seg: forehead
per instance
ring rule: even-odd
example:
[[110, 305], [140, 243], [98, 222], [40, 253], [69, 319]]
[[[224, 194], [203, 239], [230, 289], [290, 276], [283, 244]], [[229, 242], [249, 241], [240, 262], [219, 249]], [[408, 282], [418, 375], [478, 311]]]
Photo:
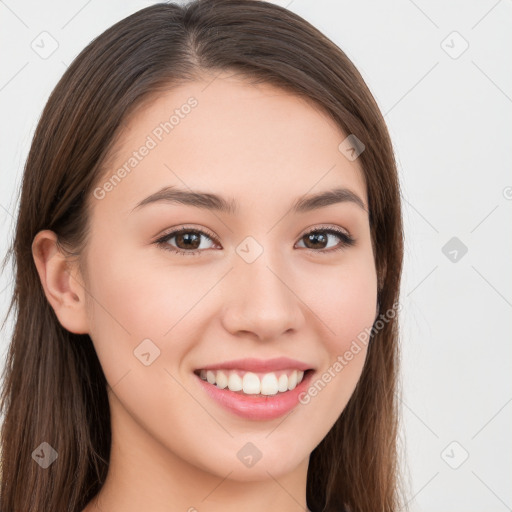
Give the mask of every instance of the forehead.
[[268, 83], [250, 84], [248, 80], [224, 74], [201, 81], [190, 82], [161, 93], [135, 112], [126, 123], [98, 186], [108, 189], [103, 200], [93, 206], [127, 212], [145, 197], [166, 186], [205, 190], [237, 200], [241, 210], [246, 206], [276, 203], [280, 205], [299, 196], [336, 187], [347, 187], [358, 195], [367, 204], [364, 176], [358, 160], [350, 161], [339, 149], [339, 145], [347, 136], [330, 117], [311, 101]]

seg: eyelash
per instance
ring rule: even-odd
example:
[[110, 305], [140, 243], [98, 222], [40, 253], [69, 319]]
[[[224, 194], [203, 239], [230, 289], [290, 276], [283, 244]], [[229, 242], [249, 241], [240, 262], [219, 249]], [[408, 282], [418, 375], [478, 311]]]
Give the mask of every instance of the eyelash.
[[[193, 256], [197, 256], [205, 250], [196, 249], [188, 251], [172, 247], [168, 243], [169, 240], [178, 235], [184, 233], [192, 233], [204, 235], [216, 243], [215, 237], [211, 233], [199, 229], [182, 227], [182, 228], [169, 232], [153, 242], [165, 250], [167, 250], [177, 254]], [[321, 250], [306, 248], [305, 249], [313, 253], [330, 254], [352, 246], [355, 244], [356, 240], [342, 230], [332, 227], [327, 228], [316, 228], [307, 232], [300, 237], [300, 240], [314, 233], [322, 233], [333, 234], [342, 240], [341, 242], [337, 247], [328, 249], [319, 249]]]

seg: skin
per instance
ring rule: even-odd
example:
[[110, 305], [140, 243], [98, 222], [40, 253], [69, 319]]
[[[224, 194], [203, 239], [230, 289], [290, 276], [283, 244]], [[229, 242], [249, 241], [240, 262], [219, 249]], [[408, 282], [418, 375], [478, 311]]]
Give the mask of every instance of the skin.
[[[360, 377], [366, 355], [365, 346], [308, 405], [298, 404], [285, 419], [258, 421], [241, 418], [222, 408], [206, 395], [192, 371], [205, 365], [245, 357], [268, 358], [287, 356], [309, 363], [320, 377], [350, 346], [359, 333], [372, 326], [376, 313], [377, 284], [368, 213], [354, 203], [345, 202], [294, 215], [289, 210], [298, 197], [342, 186], [350, 189], [368, 205], [363, 173], [358, 160], [350, 161], [337, 149], [346, 136], [330, 118], [310, 102], [268, 84], [252, 85], [238, 77], [224, 73], [216, 78], [185, 84], [164, 93], [129, 119], [113, 160], [100, 186], [139, 148], [158, 125], [193, 95], [199, 103], [104, 199], [91, 198], [91, 233], [83, 259], [85, 274], [55, 246], [55, 234], [45, 229], [34, 238], [33, 255], [47, 297], [62, 325], [71, 332], [90, 334], [107, 380], [112, 420], [112, 450], [108, 477], [99, 495], [86, 507], [85, 512], [178, 511], [306, 511], [306, 481], [309, 457], [343, 411]], [[240, 210], [236, 216], [180, 204], [154, 203], [132, 211], [137, 203], [162, 187], [174, 185], [237, 199]], [[175, 254], [152, 242], [182, 224], [214, 233], [216, 240], [202, 237], [199, 256]], [[343, 242], [334, 235], [316, 249], [307, 249], [303, 234], [313, 227], [338, 227], [355, 237], [356, 245], [331, 253], [325, 251]], [[160, 350], [160, 356], [147, 367], [133, 354], [137, 346], [148, 337]], [[255, 239], [264, 252], [250, 265], [235, 250], [248, 235]], [[236, 453], [248, 442], [252, 442], [263, 456], [252, 468], [241, 463]], [[166, 243], [185, 250], [176, 237]]]

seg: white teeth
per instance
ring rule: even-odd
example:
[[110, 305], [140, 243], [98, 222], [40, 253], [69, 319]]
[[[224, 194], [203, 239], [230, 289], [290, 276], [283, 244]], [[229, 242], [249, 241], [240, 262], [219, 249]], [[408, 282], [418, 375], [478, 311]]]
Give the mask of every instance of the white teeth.
[[228, 380], [228, 386], [229, 390], [234, 391], [241, 391], [243, 386], [242, 384], [242, 380], [239, 375], [235, 373], [231, 373]]
[[256, 374], [250, 372], [246, 372], [243, 378], [243, 392], [247, 394], [260, 394], [261, 388], [261, 384], [260, 380]]
[[296, 387], [297, 383], [297, 372], [295, 369], [288, 378], [288, 390], [292, 390]]
[[262, 374], [258, 374], [251, 372], [241, 372], [244, 376], [240, 376], [237, 370], [200, 370], [199, 375], [201, 379], [222, 389], [228, 388], [230, 390], [236, 392], [241, 391], [245, 394], [254, 395], [254, 394], [271, 395], [275, 395], [279, 392], [281, 393], [294, 389], [303, 379], [304, 371], [300, 370], [296, 370], [280, 373], [279, 377], [273, 372]]
[[273, 395], [277, 394], [278, 390], [278, 381], [276, 376], [274, 373], [270, 373], [264, 375], [261, 381], [261, 394], [266, 395]]
[[283, 374], [279, 377], [278, 382], [278, 391], [280, 392], [284, 392], [288, 390], [288, 378], [286, 374]]
[[228, 385], [228, 378], [224, 372], [220, 371], [218, 371], [216, 377], [216, 386], [222, 389], [226, 388]]

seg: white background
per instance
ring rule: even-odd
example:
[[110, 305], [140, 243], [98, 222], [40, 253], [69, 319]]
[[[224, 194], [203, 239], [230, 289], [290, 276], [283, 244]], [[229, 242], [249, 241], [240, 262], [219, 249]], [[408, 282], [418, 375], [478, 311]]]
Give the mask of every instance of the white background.
[[[406, 242], [406, 255], [402, 288], [401, 341], [403, 349], [403, 435], [406, 439], [410, 507], [412, 511], [488, 512], [512, 510], [512, 324], [512, 235], [511, 115], [512, 107], [512, 4], [511, 0], [467, 1], [327, 1], [284, 0], [277, 2], [304, 17], [340, 46], [360, 70], [384, 114], [395, 146], [402, 187]], [[65, 69], [88, 42], [118, 20], [154, 2], [144, 1], [54, 0], [45, 2], [0, 0], [0, 122], [1, 130], [0, 249], [3, 257], [12, 232], [23, 166], [35, 126], [48, 96]], [[30, 46], [40, 44], [45, 30], [58, 42], [57, 50], [44, 60]], [[0, 281], [0, 314], [5, 315], [12, 285], [12, 274], [6, 270]], [[442, 249], [454, 236], [469, 249], [452, 262], [454, 248]], [[0, 339], [0, 351], [6, 353], [11, 327], [9, 322]]]

